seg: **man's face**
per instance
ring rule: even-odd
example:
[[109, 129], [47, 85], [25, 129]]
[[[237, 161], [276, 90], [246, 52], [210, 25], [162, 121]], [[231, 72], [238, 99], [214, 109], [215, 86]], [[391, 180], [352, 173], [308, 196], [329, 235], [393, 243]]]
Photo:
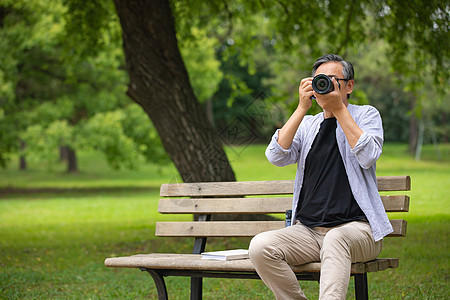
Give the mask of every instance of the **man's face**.
[[[316, 71], [315, 75], [322, 74], [324, 74], [330, 77], [338, 78], [342, 79], [344, 78], [343, 71], [342, 73], [343, 66], [338, 62], [330, 62], [320, 65]], [[348, 94], [349, 94], [353, 91], [354, 81], [355, 80], [343, 81], [345, 80], [339, 80], [340, 88], [340, 92], [341, 98], [344, 103], [348, 104], [347, 95]]]

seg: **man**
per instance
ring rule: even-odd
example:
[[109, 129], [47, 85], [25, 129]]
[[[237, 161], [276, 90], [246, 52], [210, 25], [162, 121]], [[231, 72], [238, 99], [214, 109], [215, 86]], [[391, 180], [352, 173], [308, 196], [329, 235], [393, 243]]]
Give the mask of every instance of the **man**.
[[[351, 105], [348, 100], [355, 84], [353, 66], [338, 55], [329, 54], [319, 58], [314, 64], [312, 75], [324, 74], [330, 77], [334, 88], [331, 92], [324, 94], [317, 93], [312, 86], [313, 77], [302, 79], [299, 88], [299, 102], [298, 107], [283, 127], [276, 131], [266, 151], [267, 158], [273, 165], [282, 166], [297, 163], [292, 212], [292, 226], [259, 234], [252, 239], [249, 250], [251, 260], [261, 278], [278, 299], [307, 299], [289, 265], [298, 265], [316, 261], [321, 261], [320, 288], [320, 299], [345, 299], [348, 287], [352, 262], [362, 262], [375, 259], [381, 251], [383, 237], [393, 231], [378, 193], [375, 171], [375, 164], [382, 151], [383, 133], [381, 117], [375, 107]], [[324, 111], [314, 116], [306, 114], [314, 98]]]

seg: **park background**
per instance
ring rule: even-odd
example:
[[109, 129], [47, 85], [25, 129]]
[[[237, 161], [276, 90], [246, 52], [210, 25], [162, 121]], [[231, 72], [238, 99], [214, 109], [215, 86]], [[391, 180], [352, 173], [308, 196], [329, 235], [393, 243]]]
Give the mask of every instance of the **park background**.
[[[293, 179], [295, 167], [277, 168], [265, 161], [264, 150], [275, 128], [280, 127], [297, 105], [299, 79], [309, 75], [313, 61], [324, 53], [337, 52], [355, 65], [356, 89], [349, 102], [374, 105], [381, 111], [385, 132], [385, 147], [377, 166], [377, 175], [408, 175], [412, 176], [411, 210], [405, 217], [408, 222], [407, 238], [387, 241], [382, 256], [400, 257], [400, 268], [368, 276], [370, 294], [373, 299], [448, 299], [449, 172], [448, 117], [450, 109], [448, 94], [448, 34], [449, 8], [445, 1], [408, 1], [408, 5], [387, 1], [253, 1], [173, 1], [131, 2], [123, 1], [0, 1], [0, 162], [0, 299], [156, 298], [156, 291], [150, 277], [135, 270], [109, 270], [102, 265], [105, 257], [152, 252], [190, 253], [192, 240], [154, 238], [154, 222], [168, 218], [157, 214], [159, 184], [170, 182], [222, 179], [253, 180]], [[260, 281], [206, 279], [205, 298], [232, 299], [271, 299], [271, 294]], [[163, 31], [162, 40], [144, 40], [154, 32], [143, 30], [144, 47], [136, 53], [121, 32], [129, 33], [129, 6], [140, 12], [143, 28]], [[169, 294], [176, 299], [187, 299], [189, 279], [169, 278]], [[138, 83], [131, 59], [135, 57], [144, 71], [147, 86], [154, 87], [146, 93], [133, 93], [133, 84]], [[212, 241], [211, 249], [247, 246], [248, 240], [238, 239], [224, 243]], [[181, 59], [164, 67], [157, 63], [175, 57], [167, 54], [174, 47], [181, 50]], [[207, 133], [193, 146], [181, 138], [196, 131]], [[317, 299], [318, 283], [304, 283], [307, 295]], [[214, 172], [190, 169], [202, 163], [214, 166]], [[186, 113], [197, 118], [187, 119], [176, 110], [180, 103]], [[155, 63], [147, 55], [147, 51], [162, 56]], [[171, 45], [164, 38], [172, 33], [177, 39]], [[175, 22], [162, 23], [171, 14]], [[316, 105], [310, 113], [320, 111]]]

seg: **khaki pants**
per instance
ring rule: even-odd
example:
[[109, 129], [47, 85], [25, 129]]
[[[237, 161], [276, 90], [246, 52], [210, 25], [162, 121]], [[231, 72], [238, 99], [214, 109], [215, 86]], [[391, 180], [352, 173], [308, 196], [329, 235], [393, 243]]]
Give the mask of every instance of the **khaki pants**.
[[293, 299], [307, 299], [301, 289], [298, 280], [289, 265], [299, 265], [311, 262], [321, 262], [320, 286], [320, 299], [345, 299], [349, 282], [352, 262], [363, 262], [375, 259], [382, 250], [382, 241], [374, 242], [370, 225], [364, 221], [354, 221], [331, 228], [319, 227], [309, 228], [299, 223], [292, 226], [277, 230], [260, 233], [252, 239], [249, 248], [250, 258], [257, 272], [266, 285], [270, 288], [278, 300]]

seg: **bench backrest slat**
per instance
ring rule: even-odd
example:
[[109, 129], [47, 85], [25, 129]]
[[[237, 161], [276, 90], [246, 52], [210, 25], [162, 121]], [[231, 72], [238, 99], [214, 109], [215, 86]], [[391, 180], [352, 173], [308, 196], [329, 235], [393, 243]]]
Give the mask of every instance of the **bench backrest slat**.
[[223, 196], [235, 196], [258, 195], [269, 195], [292, 194], [294, 184], [292, 180], [282, 180], [278, 181], [266, 181], [244, 182], [209, 182], [193, 183], [171, 184], [164, 184], [161, 186], [160, 195], [173, 197], [177, 196], [182, 197], [200, 197]]
[[[284, 221], [221, 221], [198, 222], [156, 222], [156, 236], [169, 237], [250, 237], [265, 231], [283, 228], [285, 225]], [[406, 236], [406, 221], [394, 219], [396, 220], [390, 220], [395, 231], [388, 236]]]
[[[285, 213], [286, 209], [290, 209], [292, 205], [292, 197], [284, 197], [262, 198], [187, 198], [178, 199], [164, 198], [160, 199], [158, 212], [165, 214], [221, 214], [225, 213], [246, 214], [268, 214]], [[405, 195], [397, 195], [393, 196], [381, 196], [386, 212], [405, 212], [409, 211], [409, 197]]]
[[[192, 197], [235, 196], [258, 195], [271, 195], [292, 194], [294, 186], [294, 180], [281, 180], [279, 181], [265, 181], [243, 182], [212, 182], [190, 183], [168, 184], [162, 184], [160, 191], [160, 195], [163, 197]], [[410, 180], [409, 176], [382, 176], [377, 178], [378, 190], [381, 191], [405, 191], [410, 190]]]
[[407, 191], [411, 190], [411, 181], [410, 176], [378, 176], [377, 179], [378, 190], [381, 191]]

